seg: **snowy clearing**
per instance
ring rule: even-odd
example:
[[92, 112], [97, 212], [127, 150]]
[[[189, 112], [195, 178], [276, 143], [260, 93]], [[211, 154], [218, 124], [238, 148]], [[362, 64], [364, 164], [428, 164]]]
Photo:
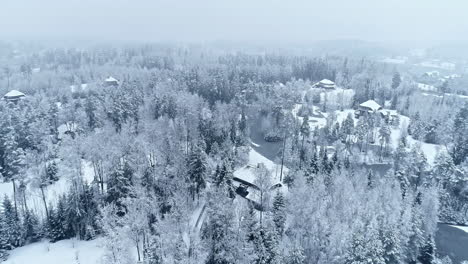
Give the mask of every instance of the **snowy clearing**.
[[45, 241], [34, 243], [12, 250], [8, 259], [4, 264], [75, 264], [79, 263], [86, 264], [97, 264], [102, 263], [102, 258], [104, 253], [104, 249], [101, 246], [103, 238], [99, 238], [91, 241], [81, 241], [72, 239], [59, 241], [55, 243], [52, 243]]

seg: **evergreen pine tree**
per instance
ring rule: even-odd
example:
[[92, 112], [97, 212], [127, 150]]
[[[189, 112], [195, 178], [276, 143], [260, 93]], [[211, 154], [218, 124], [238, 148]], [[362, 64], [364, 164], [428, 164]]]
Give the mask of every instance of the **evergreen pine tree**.
[[107, 197], [106, 199], [108, 203], [114, 203], [117, 208], [117, 215], [121, 216], [125, 215], [126, 211], [126, 207], [123, 203], [123, 199], [131, 196], [131, 189], [133, 185], [133, 170], [130, 166], [128, 162], [124, 161], [122, 165], [121, 163], [116, 170], [111, 174], [108, 181], [107, 190]]
[[238, 247], [234, 244], [235, 240], [235, 233], [233, 220], [234, 218], [232, 201], [222, 193], [214, 192], [210, 198], [209, 205], [209, 220], [208, 225], [209, 247], [209, 255], [206, 264], [226, 264], [235, 263]]
[[30, 210], [26, 211], [24, 216], [23, 223], [23, 229], [22, 227], [23, 235], [23, 240], [27, 243], [37, 242], [41, 237], [40, 226], [39, 221], [36, 215]]
[[401, 263], [401, 256], [402, 252], [401, 245], [401, 237], [396, 234], [395, 229], [396, 231], [396, 227], [384, 227], [384, 231], [382, 233], [381, 239], [382, 241], [384, 253], [383, 257], [385, 261], [385, 263]]
[[454, 162], [456, 166], [467, 160], [468, 154], [468, 103], [466, 103], [459, 111], [456, 115], [454, 120], [453, 127], [453, 140], [454, 144], [450, 152]]
[[0, 243], [6, 249], [12, 249], [23, 245], [23, 241], [21, 231], [21, 226], [20, 219], [17, 215], [10, 199], [5, 195], [2, 205], [3, 209], [2, 226], [1, 235], [3, 242]]
[[420, 254], [418, 257], [418, 261], [422, 264], [432, 264], [436, 263], [435, 260], [435, 245], [434, 241], [431, 236], [429, 236], [424, 245], [420, 250]]
[[202, 189], [206, 187], [206, 180], [207, 167], [206, 160], [205, 156], [200, 147], [196, 147], [190, 155], [188, 162], [188, 174], [190, 181], [190, 191], [192, 195], [192, 199], [195, 200], [195, 195], [199, 195]]
[[315, 178], [319, 171], [319, 167], [318, 162], [317, 153], [318, 152], [314, 151], [308, 167], [306, 171], [306, 179], [308, 183], [312, 183], [314, 178]]
[[273, 201], [273, 221], [275, 225], [275, 229], [277, 233], [277, 235], [281, 237], [283, 234], [285, 226], [286, 219], [285, 204], [284, 198], [282, 193], [278, 190]]
[[401, 77], [399, 73], [397, 72], [395, 72], [392, 78], [392, 89], [395, 89], [399, 87], [401, 82]]
[[49, 107], [48, 116], [48, 123], [50, 131], [51, 134], [57, 136], [58, 136], [58, 112], [59, 110], [57, 105], [55, 102], [51, 102]]
[[58, 180], [58, 171], [57, 164], [54, 159], [53, 161], [48, 164], [47, 163], [46, 170], [46, 174], [48, 182], [52, 183]]
[[303, 248], [299, 245], [295, 245], [290, 251], [285, 262], [288, 264], [305, 264], [305, 257]]
[[50, 207], [50, 219], [48, 228], [50, 241], [54, 242], [68, 238], [67, 235], [66, 209], [66, 197], [62, 196], [59, 199], [56, 210]]

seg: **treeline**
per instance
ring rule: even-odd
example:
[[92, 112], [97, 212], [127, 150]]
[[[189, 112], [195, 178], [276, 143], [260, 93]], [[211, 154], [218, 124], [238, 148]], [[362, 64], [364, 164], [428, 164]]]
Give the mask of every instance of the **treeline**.
[[[98, 235], [105, 236], [105, 263], [133, 263], [133, 249], [138, 260], [147, 263], [203, 263], [216, 264], [239, 263], [362, 263], [370, 259], [375, 263], [435, 263], [434, 234], [440, 205], [443, 218], [459, 221], [464, 219], [465, 183], [461, 176], [466, 175], [466, 148], [452, 143], [466, 141], [466, 108], [456, 115], [453, 138], [447, 141], [450, 155], [440, 156], [434, 170], [429, 170], [424, 156], [417, 147], [409, 148], [403, 136], [399, 148], [392, 152], [389, 131], [400, 123], [381, 117], [364, 117], [355, 123], [351, 115], [339, 123], [330, 112], [323, 128], [313, 130], [307, 121], [309, 111], [304, 109], [304, 122], [298, 122], [291, 111], [302, 99], [302, 93], [310, 82], [327, 78], [356, 91], [353, 104], [372, 99], [391, 102], [398, 109], [403, 103], [394, 101], [405, 93], [406, 86], [395, 72], [365, 60], [353, 61], [342, 58], [311, 58], [280, 55], [215, 55], [208, 52], [146, 46], [121, 49], [100, 48], [92, 50], [50, 50], [21, 59], [12, 59], [11, 74], [1, 76], [8, 88], [30, 91], [24, 99], [17, 102], [1, 101], [0, 158], [2, 180], [12, 186], [14, 195], [2, 204], [0, 244], [2, 252], [46, 237], [53, 242], [68, 238], [91, 239]], [[253, 164], [259, 198], [254, 202], [248, 202], [239, 196], [233, 182], [234, 171], [247, 165], [250, 148], [250, 129], [259, 127], [262, 120], [268, 120], [270, 133], [280, 144], [278, 163], [284, 164], [284, 182], [288, 187], [271, 192], [274, 173], [261, 164]], [[392, 165], [385, 177], [363, 169], [352, 150], [366, 151], [377, 139], [381, 157]], [[69, 186], [55, 202], [46, 190], [57, 188], [59, 180]], [[120, 86], [102, 86], [102, 80], [107, 74], [119, 78]], [[40, 208], [32, 208], [29, 198], [38, 191], [42, 202]], [[206, 210], [206, 215], [200, 227], [193, 224], [197, 210]], [[71, 91], [69, 85], [79, 85], [88, 82], [88, 88]], [[34, 74], [27, 69], [41, 66], [41, 72]]]

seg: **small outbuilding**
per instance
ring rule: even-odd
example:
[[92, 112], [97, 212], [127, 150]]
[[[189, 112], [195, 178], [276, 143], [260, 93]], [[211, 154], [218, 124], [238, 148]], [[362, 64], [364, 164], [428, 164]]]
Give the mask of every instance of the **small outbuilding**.
[[312, 86], [313, 88], [326, 89], [335, 89], [336, 87], [335, 83], [333, 81], [326, 79], [324, 79], [316, 83]]
[[12, 90], [3, 96], [4, 99], [10, 101], [18, 101], [20, 99], [25, 97], [25, 94], [19, 91], [15, 90]]
[[104, 84], [106, 86], [117, 86], [119, 85], [119, 81], [115, 78], [111, 76], [109, 76], [109, 77], [105, 79]]

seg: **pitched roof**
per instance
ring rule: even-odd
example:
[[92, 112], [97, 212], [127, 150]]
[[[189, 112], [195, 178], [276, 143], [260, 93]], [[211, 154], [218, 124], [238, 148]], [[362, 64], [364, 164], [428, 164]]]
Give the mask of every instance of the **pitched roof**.
[[381, 107], [378, 103], [373, 100], [369, 100], [365, 102], [360, 104], [360, 106], [368, 108], [372, 110], [372, 111], [376, 111], [380, 109]]
[[319, 83], [328, 85], [332, 85], [336, 84], [332, 81], [327, 79], [324, 79], [319, 82]]
[[4, 97], [20, 97], [25, 96], [25, 94], [19, 91], [15, 90], [11, 90], [11, 91], [4, 95]]
[[111, 76], [110, 76], [104, 80], [107, 82], [118, 82], [118, 80]]

